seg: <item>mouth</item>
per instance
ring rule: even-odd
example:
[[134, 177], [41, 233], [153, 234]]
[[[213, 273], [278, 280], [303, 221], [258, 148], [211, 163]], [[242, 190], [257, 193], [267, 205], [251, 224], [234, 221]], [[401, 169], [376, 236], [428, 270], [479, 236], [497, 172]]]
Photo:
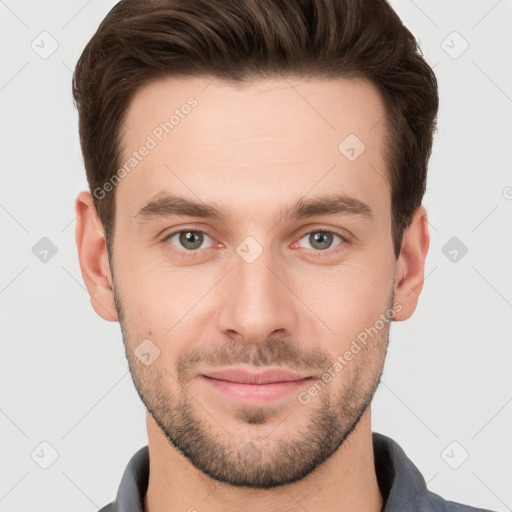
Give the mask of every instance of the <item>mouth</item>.
[[199, 377], [212, 389], [213, 389], [232, 399], [248, 402], [257, 403], [263, 403], [279, 399], [287, 396], [305, 386], [310, 384], [314, 380], [312, 376], [303, 375], [287, 370], [276, 369], [255, 373], [249, 372], [240, 368], [231, 368], [227, 369], [217, 370], [206, 372]]

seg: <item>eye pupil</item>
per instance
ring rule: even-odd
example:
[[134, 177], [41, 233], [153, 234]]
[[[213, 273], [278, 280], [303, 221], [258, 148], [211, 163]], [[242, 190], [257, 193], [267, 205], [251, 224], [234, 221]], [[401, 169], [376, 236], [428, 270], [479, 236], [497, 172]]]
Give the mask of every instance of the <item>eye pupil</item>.
[[[180, 234], [179, 240], [182, 245], [188, 249], [195, 249], [199, 248], [202, 244], [203, 240], [203, 236], [200, 232], [194, 231], [185, 231]], [[195, 238], [199, 239], [194, 242], [193, 239]], [[191, 246], [188, 245], [190, 242]]]
[[[316, 248], [322, 250], [330, 247], [333, 241], [333, 237], [332, 233], [330, 233], [319, 231], [321, 232], [315, 232], [310, 235], [310, 241], [312, 246]], [[317, 243], [321, 246], [315, 247]]]

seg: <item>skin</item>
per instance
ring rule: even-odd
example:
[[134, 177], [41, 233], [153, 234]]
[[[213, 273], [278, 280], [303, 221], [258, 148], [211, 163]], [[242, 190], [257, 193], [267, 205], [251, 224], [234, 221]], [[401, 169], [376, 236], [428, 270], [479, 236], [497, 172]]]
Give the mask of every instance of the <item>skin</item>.
[[[81, 192], [76, 199], [76, 238], [81, 269], [95, 311], [106, 320], [120, 322], [128, 361], [135, 386], [146, 406], [150, 469], [149, 487], [144, 500], [145, 510], [153, 512], [183, 510], [230, 511], [380, 511], [383, 503], [374, 468], [371, 426], [371, 401], [382, 374], [391, 322], [386, 322], [361, 350], [305, 404], [294, 393], [262, 405], [247, 405], [222, 394], [203, 380], [201, 372], [223, 366], [241, 366], [257, 372], [265, 367], [297, 370], [318, 380], [362, 332], [375, 324], [395, 304], [393, 321], [404, 321], [414, 313], [422, 287], [429, 240], [426, 209], [420, 205], [404, 235], [401, 252], [395, 260], [391, 236], [391, 202], [384, 157], [384, 107], [375, 88], [365, 80], [267, 79], [238, 87], [200, 77], [185, 79], [163, 78], [138, 91], [129, 106], [123, 136], [125, 157], [141, 146], [154, 128], [194, 95], [199, 104], [116, 186], [116, 228], [110, 268], [104, 233], [89, 192]], [[135, 213], [162, 190], [227, 209], [233, 216], [225, 222], [203, 218], [170, 216], [139, 223]], [[374, 219], [344, 213], [275, 222], [275, 215], [297, 200], [337, 192], [356, 198], [370, 206]], [[367, 148], [352, 162], [337, 149], [341, 141], [352, 132]], [[250, 235], [263, 251], [250, 263], [235, 250]], [[136, 356], [136, 348], [147, 338], [160, 353], [147, 367]], [[168, 237], [178, 229], [200, 231], [199, 249], [179, 235]], [[336, 233], [326, 250], [312, 236], [319, 232]], [[178, 254], [179, 250], [191, 252], [191, 258]]]

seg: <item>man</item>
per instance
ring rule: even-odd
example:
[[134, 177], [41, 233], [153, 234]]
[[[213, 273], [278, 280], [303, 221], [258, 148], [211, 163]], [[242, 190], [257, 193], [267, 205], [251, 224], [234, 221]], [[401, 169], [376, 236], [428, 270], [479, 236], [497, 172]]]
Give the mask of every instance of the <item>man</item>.
[[106, 320], [120, 322], [128, 362], [136, 389], [147, 409], [148, 444], [133, 456], [124, 474], [116, 499], [102, 511], [244, 510], [325, 511], [482, 510], [448, 501], [428, 490], [423, 477], [396, 442], [371, 430], [371, 402], [382, 374], [392, 321], [404, 321], [413, 314], [422, 289], [429, 238], [426, 209], [421, 205], [438, 106], [436, 77], [420, 55], [415, 39], [384, 0], [154, 0], [123, 0], [111, 10], [85, 49], [74, 73], [73, 90], [79, 113], [81, 143], [90, 191], [78, 194], [76, 236], [82, 274], [96, 312]]

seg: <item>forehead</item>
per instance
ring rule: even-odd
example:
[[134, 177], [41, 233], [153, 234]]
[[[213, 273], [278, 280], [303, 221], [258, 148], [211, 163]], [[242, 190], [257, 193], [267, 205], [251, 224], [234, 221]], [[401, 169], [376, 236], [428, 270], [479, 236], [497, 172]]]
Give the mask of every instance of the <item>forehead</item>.
[[150, 83], [135, 94], [126, 113], [122, 132], [123, 148], [122, 163], [126, 171], [116, 190], [121, 208], [132, 217], [151, 197], [164, 190], [204, 198], [220, 204], [229, 198], [232, 204], [238, 197], [240, 208], [249, 207], [250, 200], [266, 202], [271, 198], [290, 202], [310, 192], [343, 192], [375, 204], [385, 210], [389, 205], [389, 190], [384, 158], [385, 112], [381, 98], [375, 87], [366, 80], [282, 78], [268, 79], [237, 85], [202, 77], [188, 78], [165, 78]]

